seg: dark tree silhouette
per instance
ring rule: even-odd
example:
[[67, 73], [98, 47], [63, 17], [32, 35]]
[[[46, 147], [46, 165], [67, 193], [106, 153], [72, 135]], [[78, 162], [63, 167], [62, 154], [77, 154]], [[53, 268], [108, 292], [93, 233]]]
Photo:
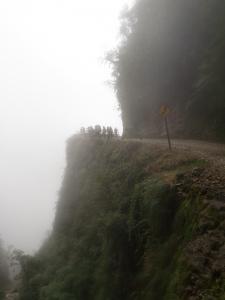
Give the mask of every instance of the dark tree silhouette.
[[113, 131], [113, 128], [110, 126], [104, 127], [106, 126], [101, 127], [100, 125], [95, 125], [94, 127], [92, 126], [87, 127], [87, 129], [84, 128], [86, 127], [81, 127], [80, 131], [80, 135], [94, 138], [99, 137], [107, 138], [110, 139], [114, 137], [118, 137], [119, 135], [118, 130], [116, 127]]
[[105, 137], [106, 137], [107, 133], [107, 130], [105, 126], [103, 126], [102, 132], [102, 136]]
[[95, 125], [95, 135], [99, 137], [101, 136], [102, 130], [100, 125]]
[[113, 130], [111, 126], [110, 126], [106, 128], [108, 140], [109, 139], [113, 137]]
[[85, 135], [86, 133], [85, 127], [81, 127], [80, 132], [81, 135]]
[[118, 129], [116, 127], [114, 130], [114, 136], [117, 137], [119, 136]]
[[1, 239], [0, 242], [0, 298], [2, 293], [2, 297], [3, 295], [3, 291], [8, 284], [9, 282], [9, 271], [7, 261], [7, 256], [2, 244]]
[[93, 126], [89, 126], [87, 129], [87, 132], [90, 137], [93, 137], [94, 135], [94, 131], [95, 133]]

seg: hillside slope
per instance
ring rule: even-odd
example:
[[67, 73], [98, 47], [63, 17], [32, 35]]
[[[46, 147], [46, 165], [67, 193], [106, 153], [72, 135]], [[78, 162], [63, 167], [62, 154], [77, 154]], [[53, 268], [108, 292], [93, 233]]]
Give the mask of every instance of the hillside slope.
[[4, 248], [1, 239], [0, 242], [0, 300], [3, 300], [4, 298], [4, 290], [8, 287], [10, 283], [9, 276], [9, 272], [7, 260], [7, 253]]
[[225, 5], [224, 1], [218, 0], [211, 1], [199, 0], [139, 0], [134, 2], [134, 6], [123, 13], [121, 19], [121, 42], [116, 50], [111, 51], [106, 58], [113, 66], [113, 84], [116, 91], [121, 110], [125, 137], [160, 137], [165, 136], [164, 123], [159, 113], [161, 105], [167, 105], [170, 109], [169, 120], [172, 137], [225, 141], [224, 100], [225, 58], [224, 54], [225, 48]]
[[23, 257], [23, 285], [21, 289], [21, 300], [167, 300], [204, 300], [225, 300], [225, 191], [223, 174], [219, 174], [209, 163], [179, 149], [170, 154], [164, 147], [140, 142], [73, 137], [68, 141], [67, 154], [67, 165], [57, 207], [53, 232], [36, 257]]

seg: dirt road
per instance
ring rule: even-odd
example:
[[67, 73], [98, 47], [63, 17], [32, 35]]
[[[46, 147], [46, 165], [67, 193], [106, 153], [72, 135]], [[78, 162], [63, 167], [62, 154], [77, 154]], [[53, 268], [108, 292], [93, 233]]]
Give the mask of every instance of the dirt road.
[[[215, 143], [206, 142], [202, 141], [190, 140], [172, 140], [172, 149], [174, 150], [181, 149], [185, 151], [190, 152], [197, 155], [199, 157], [210, 161], [221, 167], [225, 167], [225, 144]], [[153, 145], [165, 147], [169, 148], [168, 147], [168, 143], [167, 139], [132, 139], [133, 141], [137, 141], [150, 144]]]

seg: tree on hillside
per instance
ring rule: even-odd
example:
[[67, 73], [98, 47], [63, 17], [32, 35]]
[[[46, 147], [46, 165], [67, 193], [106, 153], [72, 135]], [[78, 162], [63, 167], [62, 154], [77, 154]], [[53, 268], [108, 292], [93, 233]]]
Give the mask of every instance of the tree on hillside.
[[110, 126], [106, 128], [107, 133], [107, 137], [110, 138], [114, 137], [113, 136], [113, 130], [111, 126]]
[[81, 135], [85, 135], [86, 134], [86, 130], [85, 127], [81, 127], [80, 132]]
[[211, 8], [208, 12], [211, 17], [211, 22], [210, 26], [212, 34], [211, 38], [211, 42], [204, 52], [202, 62], [199, 68], [198, 79], [195, 85], [194, 93], [190, 99], [187, 108], [187, 122], [190, 126], [186, 126], [190, 132], [196, 132], [197, 136], [203, 133], [205, 137], [210, 138], [214, 137], [220, 140], [225, 140], [225, 124], [224, 120], [225, 112], [225, 90], [224, 86], [225, 76], [225, 5], [224, 1], [216, 1], [211, 4]]
[[108, 137], [106, 138], [118, 137], [119, 135], [118, 130], [116, 127], [113, 131], [113, 128], [110, 126], [107, 127], [107, 129], [104, 125], [103, 128], [99, 125], [95, 125], [95, 127], [91, 126], [90, 126], [86, 129], [83, 127], [81, 127], [80, 131], [80, 135], [94, 138], [99, 137]]
[[94, 128], [91, 126], [90, 125], [87, 129], [87, 134], [90, 136], [94, 136]]
[[102, 130], [100, 125], [95, 125], [95, 135], [99, 137], [101, 136]]
[[9, 273], [7, 261], [7, 255], [3, 247], [1, 240], [0, 241], [0, 299], [3, 299], [3, 291], [5, 289], [9, 282]]
[[107, 131], [105, 126], [103, 126], [102, 132], [102, 136], [105, 137], [106, 137]]
[[117, 128], [114, 128], [114, 136], [117, 137], [119, 136], [119, 133]]
[[[199, 102], [191, 101], [196, 91], [196, 85], [201, 77], [201, 70], [211, 56], [212, 61], [215, 36], [224, 29], [222, 21], [225, 17], [224, 5], [222, 0], [209, 1], [199, 0], [138, 0], [131, 10], [126, 10], [121, 17], [121, 42], [119, 48], [108, 54], [107, 59], [113, 66], [114, 85], [122, 112], [125, 135], [131, 136], [144, 135], [152, 136], [162, 134], [163, 124], [159, 114], [160, 107], [163, 103], [173, 109], [170, 117], [172, 133], [176, 135], [184, 132], [189, 125], [185, 117], [188, 110], [191, 112], [190, 104]], [[215, 108], [221, 100], [214, 101], [209, 94], [210, 99], [216, 113], [220, 114], [219, 110]], [[214, 81], [220, 72], [213, 61], [211, 67], [216, 75]], [[224, 61], [223, 55], [224, 51], [220, 51], [221, 55], [217, 62]], [[218, 41], [220, 49], [225, 50], [222, 42]], [[209, 119], [205, 126], [210, 126], [213, 121]], [[207, 68], [206, 72], [208, 77], [212, 70]], [[207, 93], [206, 88], [202, 94]], [[196, 122], [199, 117], [195, 116]], [[204, 117], [207, 118], [208, 111]]]

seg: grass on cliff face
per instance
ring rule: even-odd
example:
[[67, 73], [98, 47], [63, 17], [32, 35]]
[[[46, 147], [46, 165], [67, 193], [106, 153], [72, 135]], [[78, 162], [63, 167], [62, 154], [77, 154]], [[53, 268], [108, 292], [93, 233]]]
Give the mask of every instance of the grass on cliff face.
[[4, 292], [0, 290], [0, 300], [2, 300], [6, 297], [5, 296]]
[[203, 167], [203, 162], [195, 159], [186, 153], [170, 153], [163, 149], [136, 142], [110, 141], [91, 139], [78, 139], [74, 138], [69, 141], [67, 152], [67, 167], [57, 207], [54, 229], [50, 238], [45, 242], [37, 257], [27, 259], [23, 273], [23, 284], [21, 292], [21, 300], [123, 300], [176, 300], [181, 298], [189, 272], [183, 261], [183, 246], [195, 235], [196, 219], [199, 208], [199, 200], [197, 195], [189, 193], [185, 198], [178, 194], [177, 178], [197, 166]]

